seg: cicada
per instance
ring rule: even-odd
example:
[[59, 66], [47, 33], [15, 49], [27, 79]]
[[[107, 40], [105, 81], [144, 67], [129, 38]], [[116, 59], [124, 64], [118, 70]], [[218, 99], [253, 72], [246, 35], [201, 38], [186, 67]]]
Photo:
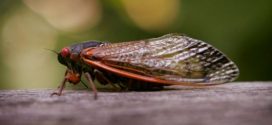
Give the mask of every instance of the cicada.
[[214, 47], [202, 41], [184, 35], [176, 34], [168, 34], [161, 37], [134, 41], [115, 43], [92, 41], [84, 42], [65, 47], [58, 53], [58, 61], [67, 67], [64, 78], [57, 92], [52, 93], [52, 95], [61, 95], [61, 94], [66, 82], [77, 84], [81, 81], [81, 75], [85, 76], [94, 93], [94, 97], [97, 98], [97, 90], [93, 81], [96, 80], [103, 85], [109, 84], [116, 88], [135, 91], [150, 90], [158, 90], [163, 89], [164, 86], [174, 85], [195, 86], [204, 86], [215, 85], [233, 81], [239, 76], [239, 68], [224, 54]]

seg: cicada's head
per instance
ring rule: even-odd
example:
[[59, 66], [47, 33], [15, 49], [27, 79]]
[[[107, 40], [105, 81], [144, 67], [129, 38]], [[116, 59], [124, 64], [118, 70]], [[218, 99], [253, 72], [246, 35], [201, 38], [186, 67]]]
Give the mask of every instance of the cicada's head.
[[60, 63], [68, 67], [69, 68], [73, 68], [68, 66], [72, 63], [71, 57], [70, 59], [71, 51], [69, 47], [66, 47], [62, 49], [58, 54], [58, 59], [59, 63]]
[[60, 63], [66, 66], [67, 68], [66, 75], [65, 73], [65, 78], [71, 83], [76, 84], [80, 82], [81, 74], [81, 67], [79, 62], [77, 58], [78, 56], [72, 53], [71, 49], [70, 47], [66, 47], [62, 49], [58, 54], [58, 59], [59, 63]]
[[58, 59], [59, 63], [64, 64], [62, 65], [69, 66], [67, 65], [72, 62], [69, 62], [73, 60], [70, 59], [71, 51], [69, 47], [64, 47], [66, 48], [62, 48], [62, 49], [58, 54]]
[[62, 49], [58, 54], [58, 59], [59, 63], [60, 63], [66, 66], [67, 68], [66, 76], [65, 76], [70, 83], [77, 84], [79, 81], [80, 83], [81, 72], [82, 74], [83, 65], [80, 59], [80, 55], [81, 51], [87, 48], [94, 47], [96, 47], [102, 44], [101, 42], [89, 41], [87, 42], [75, 44], [71, 46], [62, 48]]

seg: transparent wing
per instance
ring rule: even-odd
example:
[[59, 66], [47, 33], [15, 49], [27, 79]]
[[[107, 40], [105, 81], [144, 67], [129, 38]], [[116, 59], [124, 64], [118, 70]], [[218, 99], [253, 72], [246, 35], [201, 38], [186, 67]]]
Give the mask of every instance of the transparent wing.
[[199, 83], [208, 84], [218, 84], [232, 81], [236, 79], [239, 74], [239, 70], [236, 65], [221, 52], [215, 48], [208, 44], [202, 41], [198, 40], [185, 36], [177, 34], [169, 34], [158, 38], [149, 39], [137, 41], [108, 44], [104, 45], [93, 50], [92, 58], [99, 60], [103, 63], [110, 66], [138, 74], [157, 78], [170, 81], [181, 82]]

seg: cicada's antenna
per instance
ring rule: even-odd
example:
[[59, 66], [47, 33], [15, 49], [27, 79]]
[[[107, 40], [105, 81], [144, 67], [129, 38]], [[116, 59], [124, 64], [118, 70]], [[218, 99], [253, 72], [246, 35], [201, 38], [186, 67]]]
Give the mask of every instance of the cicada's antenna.
[[54, 50], [50, 49], [44, 48], [44, 50], [47, 50], [52, 52], [58, 55], [58, 52]]

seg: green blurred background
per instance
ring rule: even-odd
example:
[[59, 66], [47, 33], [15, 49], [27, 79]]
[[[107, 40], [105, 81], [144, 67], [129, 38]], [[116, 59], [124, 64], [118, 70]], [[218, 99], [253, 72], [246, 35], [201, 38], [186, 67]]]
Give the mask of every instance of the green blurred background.
[[272, 31], [272, 0], [260, 0], [256, 1], [250, 0], [211, 0], [207, 1], [195, 0], [21, 0], [0, 0], [0, 39], [0, 89], [23, 88], [55, 88], [63, 78], [65, 67], [58, 63], [55, 54], [45, 50], [45, 48], [59, 51], [63, 47], [78, 42], [88, 40], [111, 41], [116, 42], [142, 39], [156, 37], [169, 33], [175, 32], [187, 34], [188, 36], [206, 41], [225, 53], [237, 64], [241, 72], [238, 81], [265, 81], [272, 80], [271, 74], [272, 68], [272, 43], [271, 39]]

